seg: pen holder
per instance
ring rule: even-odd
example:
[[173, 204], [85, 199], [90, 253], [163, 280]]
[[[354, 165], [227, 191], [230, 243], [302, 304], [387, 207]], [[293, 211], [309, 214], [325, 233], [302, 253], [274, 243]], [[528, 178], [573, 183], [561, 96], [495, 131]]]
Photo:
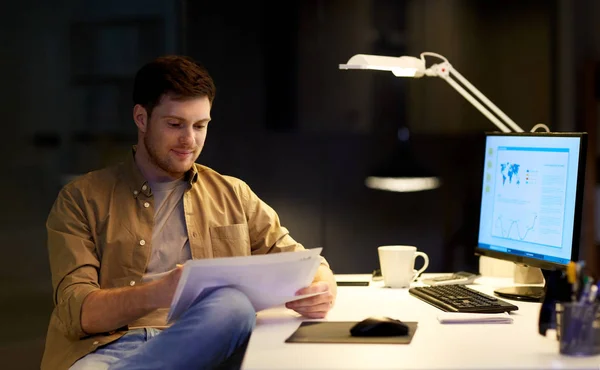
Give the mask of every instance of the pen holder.
[[596, 303], [577, 303], [556, 303], [556, 333], [559, 341], [560, 351], [561, 354], [576, 356], [590, 356], [600, 354], [600, 304]]

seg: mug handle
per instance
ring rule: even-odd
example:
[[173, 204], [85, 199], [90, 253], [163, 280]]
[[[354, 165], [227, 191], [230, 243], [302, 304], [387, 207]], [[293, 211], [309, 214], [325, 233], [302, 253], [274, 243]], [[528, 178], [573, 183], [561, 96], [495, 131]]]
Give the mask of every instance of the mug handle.
[[426, 270], [429, 264], [429, 259], [427, 254], [423, 252], [419, 251], [415, 252], [415, 261], [418, 256], [422, 257], [424, 261], [423, 265], [419, 270], [413, 269], [414, 275], [412, 281], [416, 280], [419, 275]]

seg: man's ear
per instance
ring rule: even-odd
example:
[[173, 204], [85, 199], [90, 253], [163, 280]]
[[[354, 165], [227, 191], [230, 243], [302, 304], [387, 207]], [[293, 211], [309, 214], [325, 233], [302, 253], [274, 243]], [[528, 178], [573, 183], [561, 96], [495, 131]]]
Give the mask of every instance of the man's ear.
[[138, 128], [138, 130], [144, 133], [147, 131], [148, 121], [148, 117], [147, 112], [145, 108], [139, 104], [136, 104], [133, 109], [133, 118], [135, 123]]

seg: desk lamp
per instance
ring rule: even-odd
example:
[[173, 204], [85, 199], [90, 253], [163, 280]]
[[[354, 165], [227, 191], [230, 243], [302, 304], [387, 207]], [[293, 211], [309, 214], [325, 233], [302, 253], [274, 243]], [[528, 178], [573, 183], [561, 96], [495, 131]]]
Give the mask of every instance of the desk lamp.
[[[433, 76], [442, 78], [493, 123], [499, 129], [503, 132], [511, 132], [512, 128], [516, 133], [525, 131], [520, 127], [476, 88], [453, 67], [443, 55], [430, 52], [422, 52], [419, 58], [408, 56], [395, 57], [363, 54], [357, 54], [350, 58], [346, 64], [340, 64], [339, 69], [352, 69], [390, 71], [397, 77], [406, 77], [419, 78], [425, 76]], [[540, 269], [523, 266], [517, 264], [514, 271], [515, 281], [519, 283], [539, 283], [543, 281], [543, 276]], [[426, 68], [426, 56], [437, 58], [441, 61]], [[549, 132], [549, 128], [545, 125], [540, 123], [535, 125], [531, 130], [533, 132], [540, 127]]]
[[[520, 127], [476, 88], [451, 65], [446, 58], [439, 54], [428, 52], [422, 52], [420, 58], [408, 56], [394, 57], [362, 54], [358, 54], [349, 59], [347, 63], [338, 65], [340, 69], [357, 69], [390, 71], [397, 77], [408, 77], [419, 78], [425, 76], [434, 76], [442, 78], [483, 114], [503, 132], [511, 132], [511, 129], [517, 132], [525, 131]], [[438, 58], [442, 61], [427, 68], [425, 59], [426, 55]], [[538, 124], [530, 131], [534, 132], [537, 128], [542, 127], [549, 131], [548, 127], [543, 124]], [[458, 81], [467, 88], [461, 86]]]

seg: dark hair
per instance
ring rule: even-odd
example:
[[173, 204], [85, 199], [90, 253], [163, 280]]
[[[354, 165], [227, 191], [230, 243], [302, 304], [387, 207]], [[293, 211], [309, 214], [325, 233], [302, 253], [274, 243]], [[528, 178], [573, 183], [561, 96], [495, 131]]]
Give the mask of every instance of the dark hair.
[[133, 89], [133, 101], [134, 105], [139, 104], [145, 108], [149, 117], [152, 111], [159, 103], [162, 96], [169, 93], [174, 95], [174, 99], [183, 99], [207, 96], [212, 106], [215, 95], [216, 89], [213, 81], [207, 70], [189, 57], [174, 55], [168, 55], [159, 57], [145, 65], [138, 71], [135, 77]]

